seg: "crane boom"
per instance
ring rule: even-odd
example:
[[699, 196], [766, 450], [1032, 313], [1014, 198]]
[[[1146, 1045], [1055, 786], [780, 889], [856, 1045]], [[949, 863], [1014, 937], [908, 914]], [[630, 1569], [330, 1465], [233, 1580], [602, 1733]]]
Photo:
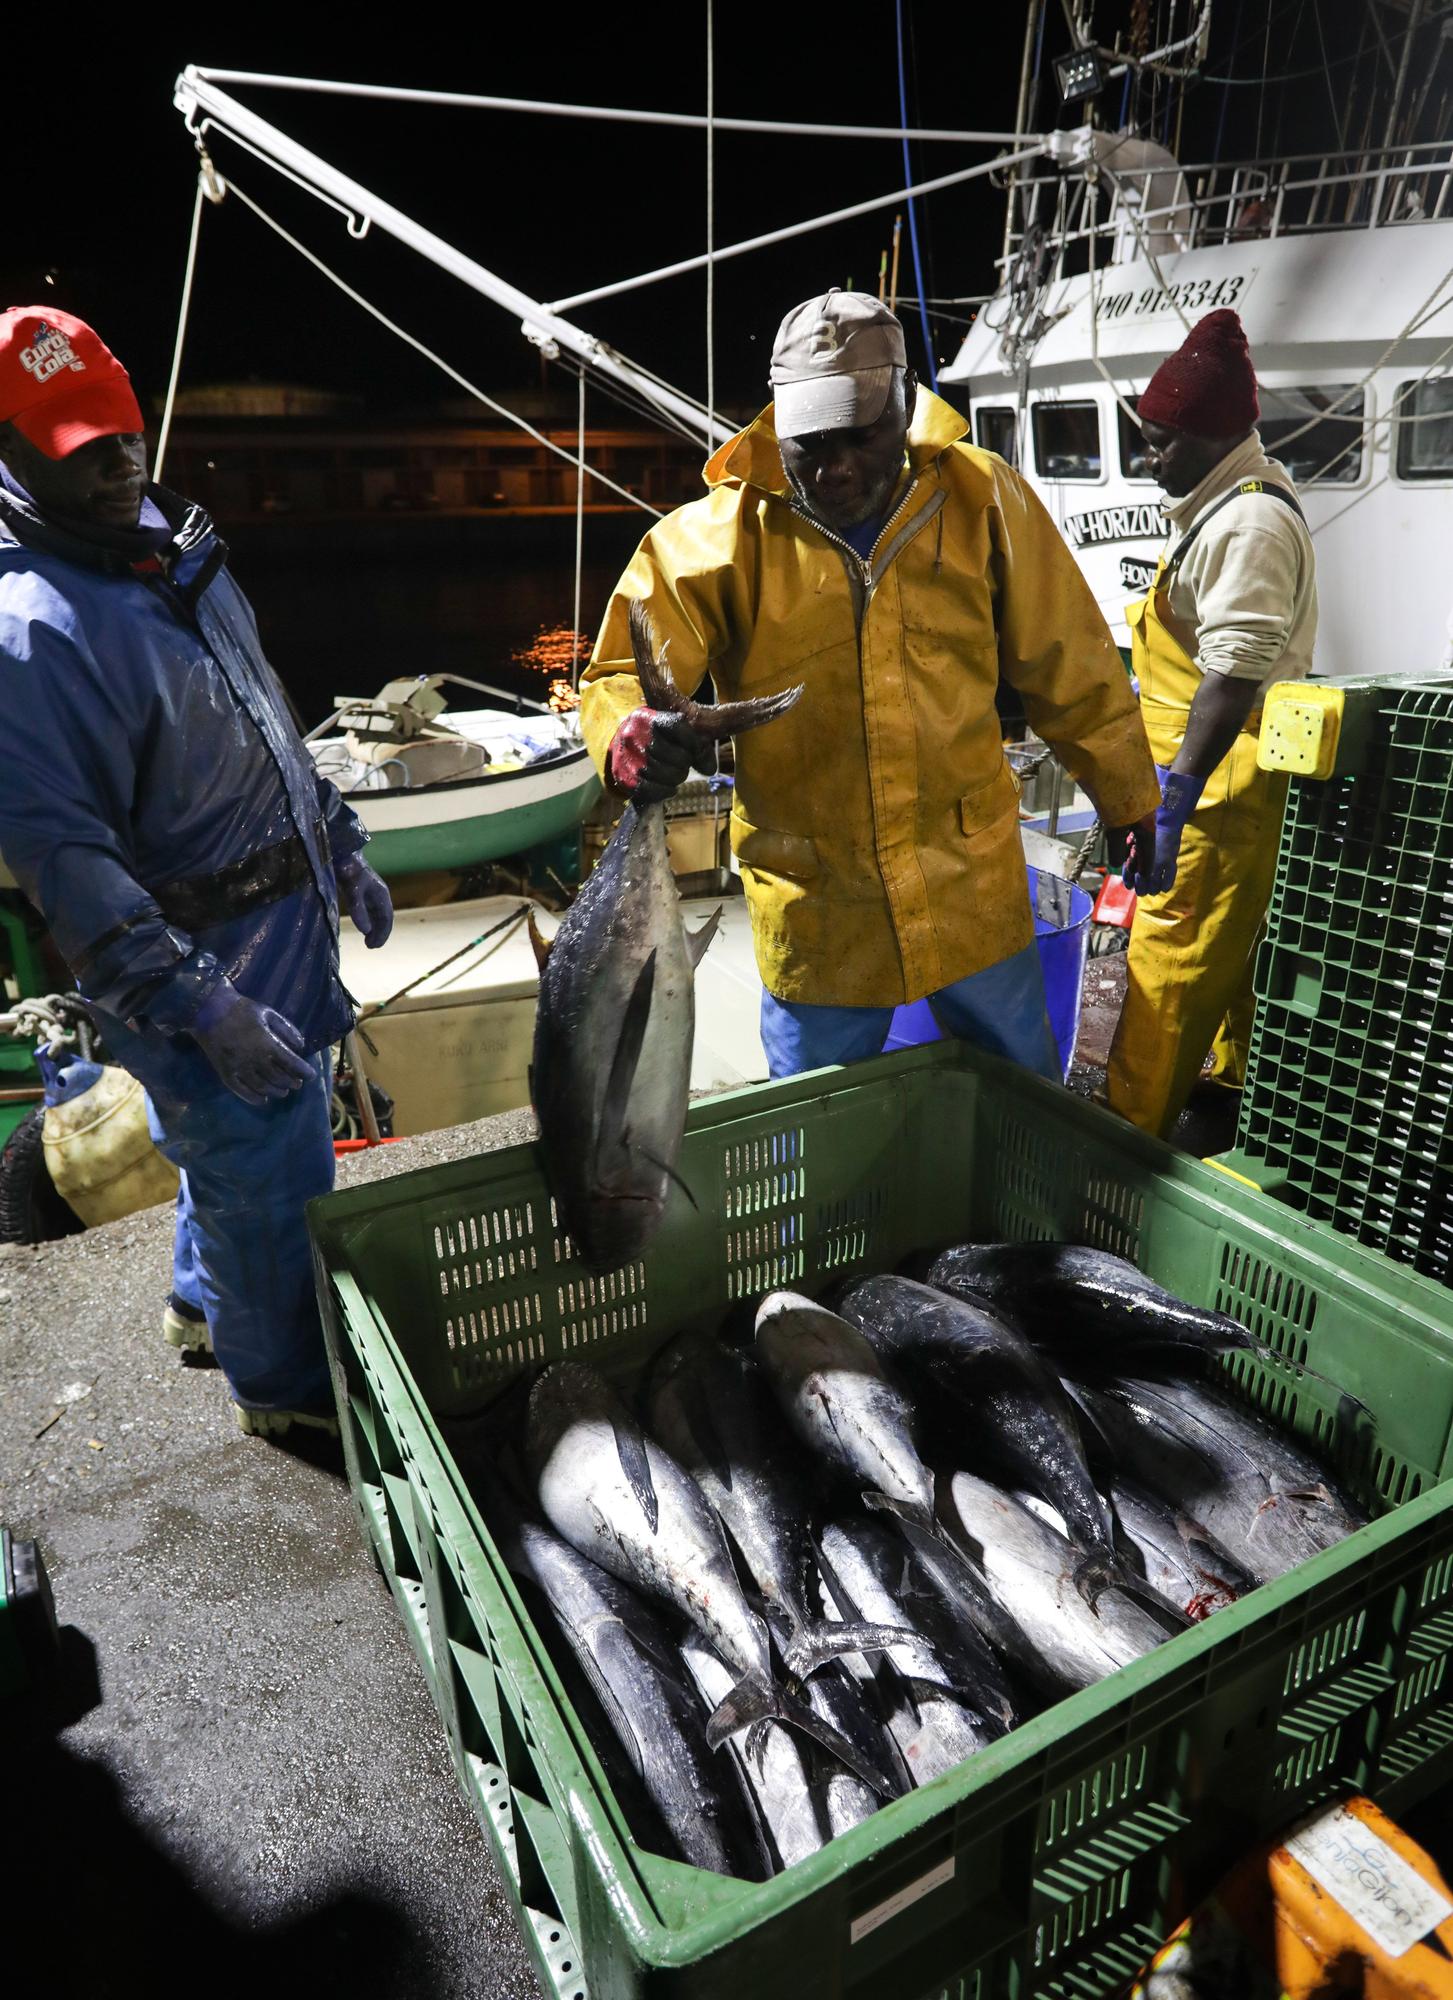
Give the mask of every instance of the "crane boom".
[[173, 99], [193, 134], [200, 138], [210, 129], [219, 130], [348, 214], [355, 235], [372, 226], [380, 229], [519, 318], [522, 332], [552, 360], [563, 354], [609, 378], [666, 414], [710, 449], [733, 433], [731, 427], [624, 355], [533, 298], [334, 167], [211, 82], [205, 71], [189, 65], [177, 79]]

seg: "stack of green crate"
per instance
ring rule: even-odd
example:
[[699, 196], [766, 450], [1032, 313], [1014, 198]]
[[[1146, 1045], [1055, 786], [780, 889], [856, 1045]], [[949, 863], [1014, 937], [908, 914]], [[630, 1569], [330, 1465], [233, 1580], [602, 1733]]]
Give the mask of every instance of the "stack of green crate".
[[1356, 730], [1346, 733], [1330, 778], [1296, 778], [1291, 785], [1267, 930], [1256, 965], [1257, 1012], [1234, 1152], [1222, 1162], [1305, 1213], [1435, 1278], [1453, 1275], [1453, 967], [1453, 682], [1387, 682], [1355, 686]]

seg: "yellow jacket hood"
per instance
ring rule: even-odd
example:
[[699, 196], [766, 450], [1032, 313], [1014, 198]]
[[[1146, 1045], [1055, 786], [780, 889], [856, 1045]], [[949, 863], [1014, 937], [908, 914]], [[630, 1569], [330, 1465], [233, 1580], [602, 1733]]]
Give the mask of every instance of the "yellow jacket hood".
[[[733, 481], [784, 497], [790, 491], [782, 464], [774, 422], [774, 405], [769, 404], [750, 424], [720, 446], [704, 466], [704, 480], [709, 489]], [[968, 422], [944, 400], [919, 386], [907, 439], [907, 457], [910, 471], [921, 471], [946, 449], [968, 436]]]

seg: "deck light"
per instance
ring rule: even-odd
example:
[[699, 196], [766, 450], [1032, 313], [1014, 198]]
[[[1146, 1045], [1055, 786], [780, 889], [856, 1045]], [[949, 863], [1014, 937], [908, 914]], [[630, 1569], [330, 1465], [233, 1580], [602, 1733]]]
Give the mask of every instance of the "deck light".
[[1107, 67], [1097, 48], [1085, 46], [1054, 57], [1053, 65], [1063, 101], [1067, 105], [1092, 99], [1103, 89], [1107, 80]]

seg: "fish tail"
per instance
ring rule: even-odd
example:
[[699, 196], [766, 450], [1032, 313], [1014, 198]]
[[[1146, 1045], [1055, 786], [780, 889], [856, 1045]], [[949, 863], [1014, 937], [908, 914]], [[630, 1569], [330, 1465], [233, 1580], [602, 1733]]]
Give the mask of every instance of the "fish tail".
[[739, 735], [773, 720], [794, 706], [805, 690], [802, 684], [771, 696], [720, 704], [699, 704], [682, 693], [665, 665], [666, 649], [656, 655], [651, 617], [639, 598], [629, 606], [628, 619], [634, 662], [649, 707], [682, 715], [692, 728], [712, 742]]
[[804, 684], [797, 685], [775, 695], [721, 704], [698, 704], [692, 701], [686, 702], [684, 711], [691, 725], [700, 734], [713, 741], [738, 736], [772, 721], [792, 708], [803, 695]]
[[1115, 1589], [1130, 1597], [1165, 1623], [1170, 1623], [1175, 1630], [1184, 1629], [1191, 1621], [1150, 1584], [1117, 1558], [1100, 1554], [1089, 1554], [1077, 1564], [1071, 1576], [1075, 1586], [1092, 1611], [1098, 1616], [1098, 1600], [1107, 1589]]
[[800, 1627], [782, 1649], [783, 1662], [794, 1678], [807, 1679], [824, 1664], [845, 1654], [883, 1652], [897, 1645], [922, 1644], [921, 1639], [912, 1631], [866, 1622], [824, 1621]]
[[868, 1756], [816, 1712], [782, 1686], [754, 1672], [737, 1683], [709, 1717], [706, 1728], [708, 1746], [714, 1750], [731, 1737], [748, 1731], [748, 1750], [762, 1742], [756, 1726], [772, 1719], [794, 1727], [817, 1742], [881, 1798], [893, 1798], [899, 1789], [887, 1765]]

